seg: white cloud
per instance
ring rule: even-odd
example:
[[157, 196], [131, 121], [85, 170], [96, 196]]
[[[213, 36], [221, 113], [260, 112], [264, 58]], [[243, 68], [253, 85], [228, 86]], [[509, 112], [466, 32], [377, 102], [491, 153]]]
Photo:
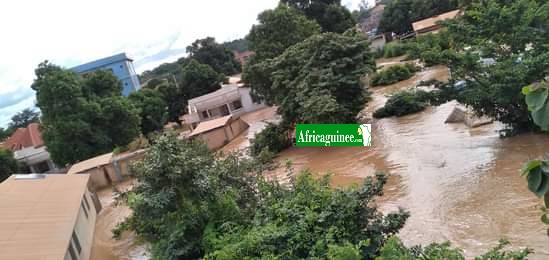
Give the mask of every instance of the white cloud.
[[[127, 52], [136, 62], [138, 72], [155, 67], [159, 62], [146, 64], [138, 61], [162, 51], [181, 53], [173, 50], [183, 50], [195, 39], [212, 36], [221, 42], [245, 36], [261, 11], [275, 7], [279, 0], [235, 0], [231, 1], [211, 0], [199, 0], [175, 1], [171, 0], [139, 1], [120, 0], [116, 1], [98, 0], [93, 1], [77, 0], [5, 0], [0, 2], [0, 95], [17, 92], [25, 93], [27, 101], [6, 107], [0, 107], [0, 127], [14, 113], [32, 104], [28, 90], [34, 77], [34, 69], [38, 63], [47, 60], [59, 65], [70, 67], [120, 52]], [[360, 0], [346, 0], [345, 4], [354, 8]], [[181, 54], [164, 58], [162, 62], [175, 60]]]

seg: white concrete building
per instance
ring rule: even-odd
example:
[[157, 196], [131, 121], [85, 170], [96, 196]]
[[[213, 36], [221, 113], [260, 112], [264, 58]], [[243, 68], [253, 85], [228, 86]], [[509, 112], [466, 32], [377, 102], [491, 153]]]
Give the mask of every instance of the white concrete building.
[[217, 91], [198, 97], [188, 100], [188, 114], [184, 115], [180, 118], [183, 124], [188, 124], [194, 129], [198, 123], [230, 115], [237, 116], [263, 108], [265, 105], [252, 97], [250, 88], [244, 86], [240, 84], [230, 84], [228, 85], [224, 85]]

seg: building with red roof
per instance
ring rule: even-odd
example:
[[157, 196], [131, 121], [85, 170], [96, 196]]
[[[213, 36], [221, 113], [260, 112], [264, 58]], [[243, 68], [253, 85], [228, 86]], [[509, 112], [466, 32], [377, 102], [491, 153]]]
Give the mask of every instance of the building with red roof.
[[37, 173], [43, 173], [50, 172], [57, 169], [57, 166], [50, 160], [50, 155], [47, 151], [42, 138], [40, 130], [40, 125], [37, 123], [31, 123], [25, 128], [18, 128], [4, 143], [0, 144], [0, 147], [13, 151], [16, 159], [21, 162], [27, 167], [26, 172]]

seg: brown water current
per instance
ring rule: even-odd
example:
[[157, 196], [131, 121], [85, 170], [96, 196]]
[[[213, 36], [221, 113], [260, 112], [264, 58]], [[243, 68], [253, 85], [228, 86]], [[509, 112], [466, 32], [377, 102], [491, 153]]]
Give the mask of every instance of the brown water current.
[[[119, 240], [113, 239], [112, 230], [118, 223], [122, 221], [131, 214], [131, 210], [125, 205], [115, 205], [115, 192], [111, 187], [96, 192], [102, 204], [102, 210], [99, 214], [96, 221], [94, 236], [90, 259], [93, 260], [106, 260], [129, 259], [139, 260], [142, 259], [148, 259], [146, 246], [138, 242], [136, 235], [130, 232], [124, 232]], [[130, 189], [134, 180], [127, 180], [127, 181], [117, 184], [116, 188], [121, 191]]]
[[[549, 154], [549, 135], [526, 134], [504, 139], [499, 138], [497, 130], [503, 127], [497, 123], [470, 129], [462, 124], [444, 124], [445, 120], [457, 103], [454, 101], [400, 118], [367, 119], [373, 126], [372, 147], [292, 147], [282, 152], [277, 158], [283, 166], [285, 160], [292, 160], [295, 172], [307, 168], [319, 175], [332, 173], [333, 185], [347, 185], [360, 182], [364, 178], [372, 175], [377, 171], [384, 171], [390, 175], [384, 194], [377, 202], [379, 209], [386, 213], [402, 208], [410, 212], [411, 216], [399, 235], [408, 246], [449, 240], [454, 246], [461, 247], [468, 258], [484, 252], [495, 245], [500, 238], [510, 239], [513, 248], [530, 247], [536, 251], [529, 259], [549, 259], [549, 241], [544, 226], [540, 221], [539, 201], [527, 188], [527, 183], [519, 173], [520, 167], [528, 160]], [[369, 118], [372, 111], [386, 103], [388, 94], [415, 86], [419, 81], [432, 79], [447, 80], [449, 71], [441, 65], [418, 72], [413, 78], [393, 85], [371, 89], [372, 99], [363, 113]], [[281, 167], [272, 174], [282, 181], [290, 179]], [[389, 60], [386, 65], [396, 64], [393, 60]], [[230, 144], [233, 148], [239, 145]]]

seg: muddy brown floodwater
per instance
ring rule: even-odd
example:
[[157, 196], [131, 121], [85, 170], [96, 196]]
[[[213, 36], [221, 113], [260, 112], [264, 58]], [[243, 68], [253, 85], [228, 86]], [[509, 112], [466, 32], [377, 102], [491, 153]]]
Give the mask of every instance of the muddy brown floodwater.
[[[102, 204], [102, 209], [97, 218], [96, 222], [93, 242], [90, 259], [93, 260], [109, 260], [128, 259], [141, 260], [148, 259], [146, 246], [138, 242], [136, 235], [130, 232], [124, 232], [119, 240], [112, 238], [112, 230], [120, 222], [130, 215], [131, 211], [127, 206], [123, 205], [116, 206], [114, 198], [115, 194], [113, 188], [109, 187], [98, 191], [97, 194]], [[129, 190], [135, 180], [128, 180], [115, 186], [120, 191]]]
[[[278, 161], [292, 160], [295, 172], [307, 168], [319, 175], [332, 173], [333, 185], [347, 185], [360, 182], [377, 171], [384, 171], [390, 175], [384, 194], [377, 202], [379, 209], [386, 213], [402, 208], [410, 212], [411, 216], [399, 235], [408, 246], [433, 242], [450, 241], [453, 245], [463, 249], [468, 259], [483, 252], [496, 245], [499, 238], [505, 238], [512, 242], [512, 248], [529, 247], [536, 251], [529, 259], [549, 259], [549, 239], [541, 221], [538, 207], [542, 203], [527, 188], [527, 183], [519, 174], [520, 167], [528, 160], [549, 154], [549, 137], [545, 135], [526, 134], [504, 139], [499, 138], [497, 130], [503, 127], [497, 123], [471, 129], [462, 124], [443, 124], [446, 118], [455, 106], [456, 102], [450, 102], [437, 107], [430, 107], [421, 112], [399, 118], [369, 119], [373, 126], [373, 147], [292, 147], [280, 153]], [[372, 99], [363, 113], [369, 114], [384, 104], [389, 93], [416, 86], [419, 81], [432, 79], [447, 80], [449, 71], [443, 65], [420, 71], [411, 79], [392, 85], [372, 89]], [[281, 182], [289, 179], [282, 167], [273, 173]], [[242, 141], [229, 144], [231, 149], [245, 146]], [[386, 66], [396, 64], [394, 60], [388, 60]]]

